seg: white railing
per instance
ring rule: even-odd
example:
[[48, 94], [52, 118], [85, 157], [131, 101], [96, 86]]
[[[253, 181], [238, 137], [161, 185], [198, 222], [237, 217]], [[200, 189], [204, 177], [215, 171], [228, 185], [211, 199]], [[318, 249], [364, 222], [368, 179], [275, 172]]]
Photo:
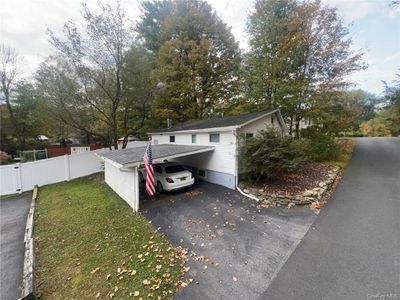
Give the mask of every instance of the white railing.
[[65, 155], [57, 157], [30, 162], [13, 164], [11, 165], [0, 166], [0, 195], [8, 195], [32, 190], [35, 185], [41, 186], [54, 183], [65, 181], [99, 172], [103, 170], [103, 161], [95, 153], [105, 151], [105, 149], [101, 149], [95, 151], [79, 153], [70, 155]]

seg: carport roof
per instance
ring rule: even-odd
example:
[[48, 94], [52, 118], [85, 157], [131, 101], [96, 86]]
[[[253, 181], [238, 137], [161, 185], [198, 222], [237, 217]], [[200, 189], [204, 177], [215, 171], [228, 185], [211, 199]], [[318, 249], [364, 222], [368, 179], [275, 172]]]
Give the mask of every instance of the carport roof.
[[[214, 150], [214, 147], [210, 146], [202, 146], [180, 145], [160, 144], [162, 145], [152, 145], [152, 154], [153, 160], [165, 159], [169, 159], [205, 152]], [[143, 158], [146, 148], [147, 147], [138, 147], [136, 148], [132, 148], [119, 150], [115, 150], [107, 152], [102, 153], [98, 153], [99, 156], [111, 161], [117, 164], [121, 167], [125, 167], [138, 165], [143, 162]]]

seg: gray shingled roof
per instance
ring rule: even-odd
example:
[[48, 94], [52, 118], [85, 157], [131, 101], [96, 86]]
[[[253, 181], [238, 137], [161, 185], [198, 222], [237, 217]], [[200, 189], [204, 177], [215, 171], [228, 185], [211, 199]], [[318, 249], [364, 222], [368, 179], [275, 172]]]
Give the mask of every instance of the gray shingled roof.
[[[152, 145], [152, 153], [153, 159], [160, 159], [182, 154], [183, 156], [188, 153], [205, 150], [203, 151], [210, 151], [215, 148], [211, 146], [200, 146], [180, 145], [162, 144], [160, 145]], [[98, 155], [104, 158], [108, 159], [117, 163], [121, 165], [133, 164], [142, 162], [146, 147], [136, 147], [138, 148], [133, 148], [118, 150], [114, 150], [109, 152], [99, 153]]]
[[170, 128], [166, 128], [152, 131], [152, 133], [177, 132], [176, 131], [192, 130], [201, 129], [216, 128], [234, 126], [239, 126], [252, 120], [275, 111], [277, 110], [275, 109], [271, 110], [268, 110], [240, 115], [209, 119], [197, 120], [190, 121], [174, 126]]

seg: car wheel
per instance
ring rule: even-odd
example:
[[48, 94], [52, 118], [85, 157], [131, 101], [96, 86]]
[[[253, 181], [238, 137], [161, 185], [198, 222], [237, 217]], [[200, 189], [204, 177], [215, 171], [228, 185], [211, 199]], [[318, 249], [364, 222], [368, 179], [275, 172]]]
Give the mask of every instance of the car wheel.
[[164, 191], [163, 188], [163, 187], [160, 181], [158, 181], [157, 184], [157, 189], [159, 193], [162, 193]]
[[139, 172], [139, 178], [140, 182], [145, 183], [145, 180], [143, 175], [142, 172]]

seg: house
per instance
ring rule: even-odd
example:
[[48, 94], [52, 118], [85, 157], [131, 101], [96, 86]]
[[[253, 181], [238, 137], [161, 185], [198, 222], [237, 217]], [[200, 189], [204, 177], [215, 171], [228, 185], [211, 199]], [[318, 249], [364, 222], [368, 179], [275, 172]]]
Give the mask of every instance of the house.
[[[187, 167], [194, 174], [196, 178], [233, 189], [237, 188], [238, 178], [238, 151], [239, 137], [252, 138], [261, 130], [269, 128], [274, 128], [283, 135], [287, 135], [288, 131], [279, 109], [257, 112], [242, 115], [192, 121], [156, 131], [150, 132], [153, 154], [153, 162], [157, 163], [169, 161], [175, 161]], [[138, 210], [139, 202], [138, 168], [142, 163], [145, 147], [140, 147], [129, 149], [112, 151], [100, 154], [105, 162], [105, 180], [116, 192], [136, 210]]]

